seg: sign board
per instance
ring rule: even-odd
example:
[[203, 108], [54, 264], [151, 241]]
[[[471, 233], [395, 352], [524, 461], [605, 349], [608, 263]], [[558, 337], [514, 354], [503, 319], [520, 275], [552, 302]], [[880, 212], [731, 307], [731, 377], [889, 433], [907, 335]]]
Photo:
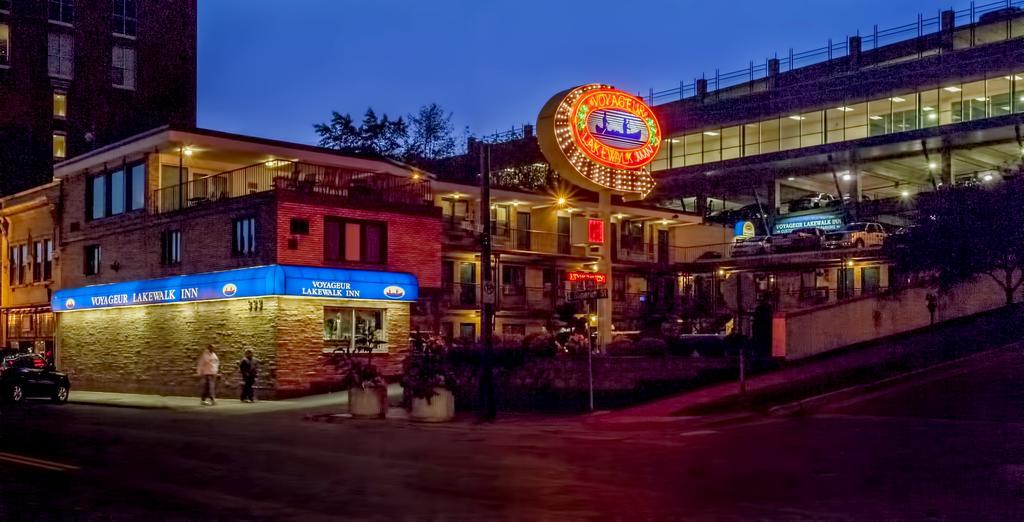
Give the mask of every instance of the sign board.
[[751, 221], [738, 221], [736, 224], [734, 229], [735, 237], [744, 239], [756, 236], [756, 229], [754, 223]]
[[496, 284], [492, 281], [484, 281], [482, 287], [482, 300], [483, 304], [495, 304], [496, 300]]
[[601, 299], [607, 299], [609, 295], [608, 288], [596, 288], [594, 289], [582, 290], [569, 292], [568, 301], [583, 301]]
[[603, 220], [599, 219], [588, 219], [588, 242], [594, 244], [603, 244], [605, 241], [605, 224]]
[[415, 301], [418, 296], [418, 281], [414, 275], [405, 273], [329, 268], [280, 265], [264, 266], [146, 280], [142, 280], [59, 290], [55, 292], [51, 304], [55, 313], [90, 309], [258, 297], [275, 295], [326, 298], [395, 301]]
[[580, 282], [591, 281], [599, 285], [605, 285], [607, 282], [607, 274], [598, 272], [575, 271], [566, 272], [566, 281], [571, 282]]
[[662, 139], [660, 127], [652, 110], [641, 98], [603, 84], [588, 84], [558, 93], [545, 104], [538, 117], [537, 132], [541, 151], [560, 176], [589, 190], [608, 190], [645, 195], [655, 186], [648, 167], [659, 151]]
[[844, 225], [844, 220], [841, 212], [833, 212], [821, 213], [817, 213], [795, 216], [786, 216], [776, 219], [773, 228], [773, 234], [778, 235], [785, 234], [801, 228], [820, 228], [826, 231], [832, 231], [841, 229]]

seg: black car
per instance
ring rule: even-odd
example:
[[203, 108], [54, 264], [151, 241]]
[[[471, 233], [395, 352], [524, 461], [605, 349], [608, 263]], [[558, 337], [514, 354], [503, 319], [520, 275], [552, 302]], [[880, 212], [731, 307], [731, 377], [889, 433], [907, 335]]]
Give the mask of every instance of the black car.
[[14, 402], [20, 402], [28, 398], [48, 398], [57, 403], [67, 402], [70, 388], [69, 378], [64, 374], [59, 372], [41, 356], [37, 354], [22, 354], [4, 358], [0, 363], [0, 391], [4, 399]]

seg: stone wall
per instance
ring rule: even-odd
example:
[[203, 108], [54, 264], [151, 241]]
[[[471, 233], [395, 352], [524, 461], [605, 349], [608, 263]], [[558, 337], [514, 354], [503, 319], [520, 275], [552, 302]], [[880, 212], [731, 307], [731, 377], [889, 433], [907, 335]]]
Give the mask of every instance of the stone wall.
[[944, 293], [931, 288], [912, 288], [893, 293], [879, 294], [795, 312], [776, 313], [773, 322], [773, 356], [789, 359], [797, 359], [860, 343], [925, 327], [931, 324], [926, 297], [930, 292], [938, 296], [935, 322], [963, 317], [995, 309], [1005, 304], [1005, 297], [1001, 288], [985, 275], [971, 282], [961, 284]]
[[57, 337], [58, 367], [67, 372], [75, 389], [184, 395], [197, 395], [196, 360], [207, 343], [217, 344], [221, 365], [221, 396], [234, 397], [238, 393], [240, 381], [236, 365], [246, 349], [253, 349], [261, 365], [258, 384], [262, 398], [277, 398], [307, 394], [329, 387], [338, 378], [326, 363], [323, 352], [327, 345], [323, 338], [323, 306], [386, 309], [387, 353], [374, 354], [374, 361], [388, 374], [397, 375], [409, 346], [409, 303], [277, 297], [259, 299], [239, 299], [66, 312], [59, 314]]

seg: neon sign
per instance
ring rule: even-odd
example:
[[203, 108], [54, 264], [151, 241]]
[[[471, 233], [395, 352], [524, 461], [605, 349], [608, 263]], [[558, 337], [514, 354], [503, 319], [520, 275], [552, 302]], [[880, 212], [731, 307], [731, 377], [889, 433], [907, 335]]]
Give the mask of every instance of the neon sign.
[[270, 265], [224, 271], [65, 289], [55, 292], [51, 304], [55, 312], [144, 305], [205, 301], [235, 298], [248, 298], [279, 295], [324, 298], [397, 301], [415, 301], [418, 296], [418, 282], [415, 276], [405, 273], [280, 265]]
[[588, 219], [588, 242], [596, 244], [603, 244], [605, 240], [605, 236], [604, 221], [597, 219]]
[[573, 271], [566, 273], [566, 280], [569, 282], [577, 282], [592, 281], [599, 285], [605, 285], [607, 282], [607, 274], [596, 272]]
[[639, 98], [606, 85], [592, 84], [574, 88], [554, 96], [543, 108], [538, 118], [538, 137], [542, 152], [559, 174], [591, 190], [604, 189], [645, 195], [655, 186], [648, 167], [660, 149], [661, 141], [660, 127], [652, 110]]

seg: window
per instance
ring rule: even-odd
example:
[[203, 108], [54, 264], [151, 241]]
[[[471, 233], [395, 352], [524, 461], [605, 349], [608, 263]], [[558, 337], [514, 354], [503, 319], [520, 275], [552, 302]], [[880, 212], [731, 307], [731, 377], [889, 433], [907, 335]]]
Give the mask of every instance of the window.
[[122, 168], [109, 174], [110, 188], [110, 215], [122, 214], [125, 210], [125, 201], [126, 197], [125, 184], [125, 172]]
[[72, 24], [74, 17], [74, 0], [48, 0], [48, 17], [50, 21]]
[[309, 220], [300, 218], [292, 218], [290, 221], [290, 233], [298, 235], [309, 235]]
[[245, 217], [233, 220], [233, 229], [232, 252], [234, 256], [252, 256], [257, 253], [256, 240], [256, 217]]
[[59, 119], [65, 119], [67, 115], [67, 100], [66, 93], [58, 91], [53, 92], [53, 117]]
[[460, 323], [460, 339], [468, 341], [472, 341], [476, 339], [476, 327], [475, 323]]
[[56, 33], [50, 33], [48, 36], [48, 67], [49, 75], [51, 76], [69, 79], [73, 78], [73, 39], [70, 34]]
[[42, 241], [43, 243], [43, 275], [42, 277], [44, 281], [50, 281], [53, 277], [52, 273], [53, 261], [53, 244], [52, 239], [47, 239]]
[[525, 324], [506, 324], [508, 323], [502, 325], [502, 334], [503, 340], [510, 341], [521, 339], [525, 336]]
[[112, 53], [112, 83], [114, 86], [130, 90], [134, 90], [136, 85], [136, 60], [135, 49], [122, 46], [114, 46]]
[[130, 203], [130, 210], [137, 210], [143, 209], [145, 205], [146, 183], [146, 170], [144, 162], [129, 166], [130, 177], [129, 180], [130, 188], [129, 193], [131, 194]]
[[324, 307], [324, 341], [334, 341], [351, 350], [360, 350], [365, 351], [386, 349], [387, 340], [384, 325], [385, 311], [381, 309], [367, 309]]
[[9, 246], [9, 285], [18, 285], [25, 284], [28, 268], [28, 245], [25, 244]]
[[169, 230], [161, 233], [161, 264], [166, 265], [173, 265], [181, 263], [181, 230]]
[[45, 255], [44, 250], [44, 246], [42, 241], [36, 241], [33, 243], [32, 254], [32, 278], [33, 282], [40, 282], [43, 274], [42, 263]]
[[52, 136], [52, 150], [54, 159], [60, 160], [65, 158], [67, 153], [66, 146], [66, 136], [64, 133], [56, 132]]
[[382, 264], [386, 262], [386, 224], [381, 222], [348, 220], [335, 218], [326, 218], [324, 230], [325, 260], [330, 261], [340, 261]]
[[140, 162], [103, 174], [99, 174], [92, 178], [87, 187], [88, 214], [87, 219], [95, 219], [122, 214], [126, 212], [143, 209], [145, 205], [146, 177], [145, 164]]
[[112, 32], [119, 35], [135, 37], [137, 33], [137, 13], [135, 0], [113, 0], [112, 21]]
[[524, 295], [526, 290], [525, 285], [525, 266], [520, 266], [502, 264], [502, 296], [519, 296]]
[[10, 39], [9, 35], [10, 33], [9, 26], [6, 24], [0, 24], [0, 66], [10, 66], [10, 47], [9, 43]]
[[95, 275], [100, 273], [101, 266], [102, 262], [101, 249], [100, 245], [89, 245], [84, 247], [84, 275]]

